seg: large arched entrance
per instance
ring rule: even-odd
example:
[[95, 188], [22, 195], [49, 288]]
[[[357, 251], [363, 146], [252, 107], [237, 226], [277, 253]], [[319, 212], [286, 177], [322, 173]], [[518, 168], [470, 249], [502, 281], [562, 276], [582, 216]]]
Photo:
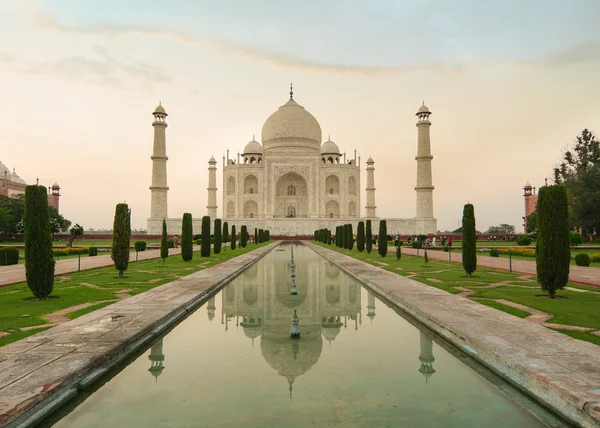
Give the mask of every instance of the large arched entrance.
[[307, 218], [309, 213], [308, 202], [308, 186], [306, 180], [298, 174], [293, 172], [289, 172], [279, 178], [276, 185], [275, 208], [274, 212], [275, 217], [284, 218]]

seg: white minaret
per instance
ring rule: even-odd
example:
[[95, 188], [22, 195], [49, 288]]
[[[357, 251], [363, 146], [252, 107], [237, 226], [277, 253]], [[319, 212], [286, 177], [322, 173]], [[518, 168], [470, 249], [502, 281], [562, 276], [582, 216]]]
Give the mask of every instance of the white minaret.
[[375, 171], [373, 158], [369, 157], [367, 161], [367, 175], [366, 198], [366, 218], [371, 219], [376, 218], [375, 191], [374, 178], [374, 171]]
[[167, 113], [160, 103], [153, 112], [154, 118], [153, 126], [154, 128], [154, 139], [152, 159], [152, 180], [150, 188], [151, 192], [151, 211], [150, 218], [160, 220], [167, 218], [167, 193], [169, 189], [167, 185], [167, 174], [166, 163], [168, 159], [166, 155], [166, 129], [167, 125], [166, 121]]
[[423, 104], [416, 114], [418, 118], [417, 126], [418, 130], [418, 150], [416, 158], [417, 164], [417, 183], [415, 188], [417, 197], [416, 214], [416, 219], [433, 219], [433, 199], [432, 194], [434, 187], [432, 184], [432, 178], [431, 161], [433, 158], [430, 147], [430, 128], [431, 124], [429, 117], [431, 113], [427, 107]]
[[209, 165], [208, 172], [209, 170], [208, 187], [207, 214], [213, 221], [217, 216], [217, 201], [216, 170], [216, 160], [212, 156], [209, 161]]

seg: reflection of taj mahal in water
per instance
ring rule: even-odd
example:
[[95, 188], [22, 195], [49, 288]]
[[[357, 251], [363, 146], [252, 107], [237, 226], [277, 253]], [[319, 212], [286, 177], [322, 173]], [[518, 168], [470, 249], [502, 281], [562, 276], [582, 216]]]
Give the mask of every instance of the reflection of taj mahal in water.
[[[297, 296], [291, 295], [290, 266], [290, 251], [273, 251], [273, 263], [256, 264], [247, 269], [241, 276], [221, 292], [222, 311], [221, 320], [224, 330], [240, 328], [254, 347], [259, 341], [262, 358], [280, 375], [287, 379], [291, 395], [294, 380], [310, 370], [319, 360], [325, 340], [332, 347], [337, 336], [346, 334], [346, 329], [359, 330], [362, 323], [361, 286], [324, 258], [312, 263], [296, 263]], [[433, 365], [432, 337], [426, 332], [421, 331], [420, 343], [419, 370], [427, 380], [434, 372]], [[164, 358], [161, 340], [152, 347], [150, 358], [152, 366], [149, 370], [155, 377], [162, 373]], [[290, 327], [294, 308], [300, 319], [301, 339], [290, 339]], [[367, 317], [373, 322], [376, 317], [376, 300], [374, 295], [368, 291], [367, 306]], [[211, 322], [215, 317], [215, 297], [206, 306], [208, 318]], [[298, 253], [311, 250], [303, 246], [297, 246]], [[319, 283], [319, 278], [326, 278], [326, 283]]]

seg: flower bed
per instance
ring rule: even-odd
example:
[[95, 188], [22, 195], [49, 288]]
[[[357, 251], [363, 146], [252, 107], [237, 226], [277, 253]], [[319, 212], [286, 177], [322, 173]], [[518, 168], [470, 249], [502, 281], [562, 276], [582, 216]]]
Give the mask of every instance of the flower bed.
[[516, 248], [512, 249], [504, 248], [498, 248], [499, 255], [500, 254], [508, 255], [511, 254], [517, 256], [531, 257], [535, 257], [536, 253], [535, 249], [531, 248]]
[[53, 249], [53, 256], [56, 257], [62, 257], [71, 255], [84, 254], [88, 254], [89, 252], [89, 247], [76, 247], [74, 248], [65, 248]]

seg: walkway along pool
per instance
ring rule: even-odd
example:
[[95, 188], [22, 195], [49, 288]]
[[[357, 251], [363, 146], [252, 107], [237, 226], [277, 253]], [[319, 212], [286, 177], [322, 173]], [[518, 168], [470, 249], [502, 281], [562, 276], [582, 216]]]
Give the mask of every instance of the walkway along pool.
[[[291, 295], [291, 245], [282, 245], [252, 266], [198, 310], [116, 373], [48, 421], [46, 426], [65, 427], [125, 426], [130, 427], [268, 426], [279, 427], [332, 426], [355, 427], [525, 427], [566, 426], [563, 422], [429, 331], [403, 318], [335, 266], [305, 246], [293, 244], [297, 295]], [[289, 338], [294, 309], [299, 317], [300, 339]]]

